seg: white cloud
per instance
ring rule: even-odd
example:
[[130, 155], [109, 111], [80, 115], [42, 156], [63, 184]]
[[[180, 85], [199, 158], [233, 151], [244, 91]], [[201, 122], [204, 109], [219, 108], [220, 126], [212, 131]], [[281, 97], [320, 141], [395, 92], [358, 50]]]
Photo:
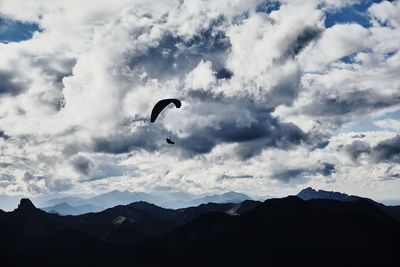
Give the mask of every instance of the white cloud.
[[399, 120], [391, 119], [383, 119], [381, 120], [375, 121], [374, 124], [379, 127], [384, 129], [391, 130], [396, 132], [400, 132], [400, 122]]
[[[55, 191], [88, 192], [112, 189], [151, 190], [156, 186], [166, 186], [194, 193], [235, 190], [261, 195], [281, 195], [295, 192], [306, 185], [383, 197], [385, 190], [393, 197], [398, 196], [399, 180], [377, 181], [377, 177], [387, 176], [388, 163], [382, 162], [372, 164], [367, 155], [352, 161], [343, 147], [351, 144], [354, 138], [349, 134], [335, 135], [338, 128], [362, 115], [372, 114], [400, 104], [399, 47], [398, 1], [375, 4], [367, 11], [373, 22], [371, 29], [355, 24], [335, 25], [326, 30], [324, 25], [325, 13], [358, 1], [281, 1], [281, 7], [268, 14], [254, 11], [261, 1], [143, 1], [139, 0], [97, 1], [81, 1], [5, 0], [0, 3], [0, 14], [12, 19], [36, 22], [43, 29], [30, 39], [17, 43], [0, 44], [0, 77], [8, 86], [5, 92], [0, 91], [0, 128], [7, 137], [0, 137], [0, 160], [4, 165], [0, 177], [0, 193], [45, 193]], [[169, 108], [151, 125], [148, 120], [152, 107], [159, 99], [176, 97], [182, 100], [182, 109]], [[371, 148], [393, 135], [387, 132], [366, 133], [365, 141]], [[375, 122], [381, 127], [394, 129], [396, 123], [387, 120]], [[174, 146], [164, 145], [166, 135], [171, 135], [178, 143]], [[323, 169], [329, 162], [336, 171], [324, 176]], [[241, 176], [254, 176], [248, 179], [220, 179]], [[352, 56], [349, 63], [339, 61], [343, 56]], [[329, 141], [325, 148], [315, 148], [325, 141]], [[392, 166], [390, 175], [397, 170]]]

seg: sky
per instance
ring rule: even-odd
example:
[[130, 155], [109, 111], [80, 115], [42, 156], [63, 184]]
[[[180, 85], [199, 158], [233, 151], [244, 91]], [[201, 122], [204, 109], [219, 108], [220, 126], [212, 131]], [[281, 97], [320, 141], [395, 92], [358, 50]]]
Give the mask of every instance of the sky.
[[[142, 192], [171, 191], [201, 194], [237, 191], [253, 196], [282, 196], [296, 193], [307, 186], [387, 200], [400, 198], [400, 1], [316, 0], [229, 0], [164, 0], [160, 1], [130, 0], [52, 0], [0, 0], [0, 195], [95, 194], [117, 189]], [[151, 111], [156, 102], [165, 98], [178, 98], [183, 102], [180, 110], [172, 106], [164, 110], [155, 123], [150, 122]], [[175, 141], [175, 146], [165, 143], [166, 136]]]

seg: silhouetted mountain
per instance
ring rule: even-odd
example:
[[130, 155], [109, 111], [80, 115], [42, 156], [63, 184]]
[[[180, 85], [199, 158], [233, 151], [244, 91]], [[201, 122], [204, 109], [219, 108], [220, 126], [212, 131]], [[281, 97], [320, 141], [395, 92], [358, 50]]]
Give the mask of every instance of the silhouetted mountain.
[[362, 199], [368, 201], [372, 203], [380, 209], [388, 214], [400, 222], [400, 206], [386, 206], [371, 199], [367, 198], [359, 197], [361, 196], [348, 195], [344, 193], [334, 192], [332, 191], [316, 190], [310, 187], [308, 187], [297, 194], [298, 197], [304, 200], [319, 199], [325, 199], [341, 201], [354, 201]]
[[[266, 262], [269, 266], [398, 266], [399, 261], [398, 252], [400, 248], [400, 224], [366, 200], [359, 200], [352, 202], [342, 202], [327, 200], [316, 200], [304, 201], [296, 197], [268, 200], [242, 216], [231, 216], [221, 213], [209, 213], [197, 218], [164, 237], [158, 240], [157, 253], [161, 253], [163, 259], [171, 266], [265, 266]], [[154, 242], [149, 244], [154, 252]], [[166, 245], [169, 249], [165, 250]]]
[[360, 199], [361, 197], [350, 195], [348, 195], [344, 193], [329, 191], [320, 190], [316, 190], [310, 187], [304, 189], [297, 194], [298, 197], [304, 200], [319, 199], [327, 199], [341, 201], [354, 201]]
[[90, 213], [77, 216], [62, 216], [47, 213], [34, 207], [29, 200], [22, 200], [18, 208], [12, 212], [0, 213], [0, 250], [3, 254], [2, 263], [6, 266], [263, 266], [267, 265], [272, 266], [398, 266], [399, 261], [398, 252], [400, 248], [400, 224], [370, 201], [363, 199], [352, 201], [339, 201], [319, 199], [304, 201], [297, 197], [288, 197], [281, 199], [271, 199], [262, 203], [248, 200], [240, 203], [208, 204], [178, 210], [166, 209], [144, 202], [139, 202], [114, 207], [98, 213]]
[[130, 242], [139, 240], [148, 237], [164, 234], [174, 229], [203, 214], [216, 211], [221, 212], [230, 213], [234, 210], [239, 215], [249, 211], [251, 207], [254, 207], [260, 203], [254, 201], [246, 204], [247, 208], [237, 208], [238, 204], [231, 203], [221, 204], [211, 203], [207, 204], [203, 204], [197, 207], [193, 207], [174, 210], [172, 209], [165, 209], [149, 203], [143, 202], [135, 202], [128, 205], [120, 205], [103, 211], [98, 213], [93, 213], [85, 214], [78, 216], [69, 218], [77, 220], [78, 224], [72, 224], [75, 228], [104, 240], [119, 242]]
[[64, 202], [50, 207], [40, 208], [43, 210], [50, 213], [56, 213], [62, 215], [78, 215], [91, 212], [98, 212], [104, 210], [104, 208], [97, 206], [89, 204], [80, 205], [76, 206], [72, 206], [67, 203]]
[[[56, 214], [47, 213], [35, 207], [29, 199], [22, 199], [17, 209], [12, 212], [4, 213], [10, 221], [17, 219], [23, 222], [20, 229], [24, 232], [26, 227], [28, 232], [36, 227], [40, 228], [41, 225], [36, 226], [35, 222], [41, 223], [46, 226], [54, 222], [57, 230], [64, 229], [73, 229], [93, 236], [102, 240], [118, 242], [133, 242], [144, 238], [163, 234], [173, 230], [196, 217], [206, 213], [215, 211], [224, 212], [237, 215], [243, 214], [253, 207], [257, 206], [260, 202], [250, 201], [243, 204], [228, 203], [224, 204], [217, 204], [213, 203], [205, 204], [195, 207], [174, 210], [172, 209], [165, 209], [146, 202], [135, 202], [128, 205], [119, 205], [97, 213], [89, 213], [76, 216], [59, 216]], [[49, 232], [44, 231], [40, 236], [42, 238], [50, 235], [53, 231], [51, 226], [48, 226]]]

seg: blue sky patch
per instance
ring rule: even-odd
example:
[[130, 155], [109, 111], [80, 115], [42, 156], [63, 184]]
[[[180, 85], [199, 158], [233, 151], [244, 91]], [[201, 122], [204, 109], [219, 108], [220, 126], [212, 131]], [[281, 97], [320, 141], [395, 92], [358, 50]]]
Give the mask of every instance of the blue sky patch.
[[270, 13], [275, 10], [278, 10], [280, 8], [280, 4], [279, 2], [271, 1], [264, 1], [256, 7], [256, 12], [266, 13]]
[[359, 24], [364, 27], [370, 27], [371, 23], [367, 13], [368, 8], [374, 3], [383, 2], [380, 0], [364, 0], [357, 4], [351, 5], [338, 10], [336, 10], [331, 13], [326, 13], [325, 27], [329, 28], [336, 24], [355, 23]]
[[0, 17], [0, 42], [3, 43], [17, 42], [25, 40], [31, 39], [35, 31], [41, 31], [40, 27], [37, 24], [33, 23], [29, 23], [18, 21], [11, 20]]
[[378, 131], [383, 130], [373, 122], [381, 120], [390, 119], [400, 120], [400, 110], [398, 111], [386, 113], [380, 116], [370, 116], [372, 115], [365, 116], [347, 125], [346, 125], [337, 131], [336, 134], [350, 132], [361, 132]]

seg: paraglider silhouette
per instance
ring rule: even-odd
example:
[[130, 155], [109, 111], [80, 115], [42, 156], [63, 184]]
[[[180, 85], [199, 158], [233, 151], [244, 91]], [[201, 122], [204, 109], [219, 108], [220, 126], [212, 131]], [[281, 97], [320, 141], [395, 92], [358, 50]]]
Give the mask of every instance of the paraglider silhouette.
[[166, 142], [169, 144], [175, 144], [175, 142], [174, 142], [168, 138], [166, 138]]
[[[177, 107], [175, 108], [180, 108], [181, 106], [181, 102], [180, 100], [171, 98], [172, 99], [165, 99], [158, 101], [154, 107], [153, 108], [151, 113], [151, 117], [150, 121], [153, 123], [155, 122], [159, 114], [171, 103], [172, 103]], [[166, 141], [169, 144], [175, 144], [171, 139], [167, 138]]]

